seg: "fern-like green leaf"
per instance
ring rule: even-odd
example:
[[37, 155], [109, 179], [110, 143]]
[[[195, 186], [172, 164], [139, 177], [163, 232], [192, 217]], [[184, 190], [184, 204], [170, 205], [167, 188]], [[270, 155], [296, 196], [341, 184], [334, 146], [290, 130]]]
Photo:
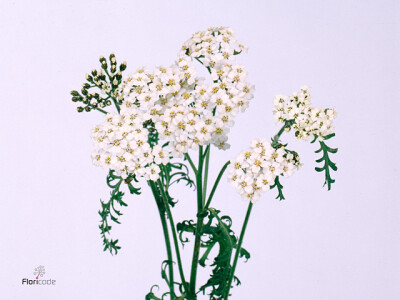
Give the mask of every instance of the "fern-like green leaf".
[[[320, 167], [315, 167], [316, 172], [324, 172], [325, 176], [325, 179], [324, 186], [327, 185], [329, 191], [331, 189], [331, 185], [336, 181], [331, 176], [331, 170], [333, 171], [337, 171], [337, 167], [336, 165], [331, 159], [329, 154], [333, 154], [337, 153], [338, 149], [339, 148], [331, 148], [326, 145], [325, 140], [327, 140], [335, 136], [335, 134], [333, 133], [323, 138], [324, 139], [323, 141], [319, 141], [320, 147], [319, 149], [314, 152], [318, 153], [322, 152], [322, 157], [316, 160], [317, 163], [322, 163], [324, 164]], [[317, 139], [315, 138], [313, 142]]]
[[[118, 240], [109, 239], [106, 235], [109, 235], [112, 228], [109, 224], [110, 220], [115, 223], [120, 224], [118, 217], [122, 215], [121, 211], [115, 208], [116, 204], [120, 205], [120, 207], [128, 205], [122, 200], [124, 192], [120, 191], [121, 184], [124, 182], [131, 185], [131, 181], [137, 179], [132, 175], [128, 176], [125, 180], [118, 176], [114, 175], [114, 171], [110, 170], [106, 180], [107, 184], [112, 190], [110, 194], [110, 198], [108, 202], [101, 201], [101, 210], [98, 212], [101, 218], [99, 229], [100, 229], [104, 247], [102, 251], [109, 251], [112, 255], [117, 254], [119, 249], [122, 248], [118, 244]], [[132, 187], [133, 188], [129, 188], [130, 192], [134, 194], [140, 194], [140, 189]]]

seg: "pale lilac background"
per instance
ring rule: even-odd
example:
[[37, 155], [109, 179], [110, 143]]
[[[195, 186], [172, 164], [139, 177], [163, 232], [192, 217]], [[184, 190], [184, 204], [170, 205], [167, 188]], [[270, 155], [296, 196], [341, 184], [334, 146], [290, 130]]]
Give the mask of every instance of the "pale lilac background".
[[[167, 1], [4, 1], [0, 2], [1, 169], [0, 188], [0, 283], [1, 299], [142, 299], [154, 283], [166, 290], [160, 276], [160, 263], [166, 256], [155, 205], [145, 185], [142, 197], [129, 198], [121, 224], [114, 227], [113, 236], [118, 237], [123, 248], [115, 258], [103, 252], [98, 227], [99, 198], [105, 199], [109, 192], [105, 185], [106, 171], [91, 166], [89, 129], [102, 119], [99, 113], [77, 114], [69, 95], [69, 90], [79, 88], [85, 73], [98, 66], [98, 57], [114, 51], [120, 61], [127, 60], [130, 72], [140, 65], [153, 66], [171, 63], [182, 43], [194, 32], [215, 25], [231, 26], [236, 30], [237, 38], [249, 47], [249, 53], [238, 58], [249, 70], [249, 80], [257, 86], [255, 98], [246, 114], [239, 117], [230, 137], [233, 147], [225, 153], [213, 151], [211, 178], [215, 178], [217, 170], [227, 158], [233, 157], [255, 137], [269, 137], [277, 131], [271, 115], [271, 98], [278, 93], [290, 93], [304, 84], [311, 85], [314, 104], [318, 106], [335, 106], [339, 112], [337, 123], [337, 137], [328, 143], [341, 149], [334, 158], [340, 168], [331, 192], [322, 187], [323, 175], [314, 171], [316, 146], [286, 138], [301, 155], [304, 165], [300, 172], [283, 182], [286, 202], [275, 201], [275, 191], [267, 193], [255, 206], [244, 245], [253, 255], [247, 264], [239, 263], [237, 271], [244, 285], [233, 289], [233, 299], [272, 299], [281, 300], [304, 299], [400, 299], [400, 200], [397, 194], [399, 179], [399, 32], [399, 4], [394, 1]], [[223, 179], [214, 205], [233, 217], [235, 230], [239, 229], [247, 207]], [[32, 277], [33, 268], [41, 264], [47, 268], [45, 277], [58, 280], [55, 287], [21, 286], [21, 278]], [[194, 218], [195, 196], [186, 189], [176, 190], [180, 203], [174, 214], [177, 222], [186, 214]], [[184, 253], [187, 263], [192, 253], [189, 247]]]

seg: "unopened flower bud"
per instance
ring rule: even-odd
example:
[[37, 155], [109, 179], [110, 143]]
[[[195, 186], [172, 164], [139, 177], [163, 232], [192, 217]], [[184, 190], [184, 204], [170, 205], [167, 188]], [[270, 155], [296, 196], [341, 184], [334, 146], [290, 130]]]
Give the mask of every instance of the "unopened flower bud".
[[86, 106], [85, 109], [85, 111], [90, 112], [91, 110], [92, 109], [88, 106]]
[[77, 107], [78, 114], [79, 113], [83, 111], [83, 107]]
[[87, 81], [92, 82], [93, 82], [93, 77], [91, 75], [87, 74], [86, 73], [86, 77], [85, 75]]
[[126, 69], [127, 65], [128, 64], [124, 61], [120, 66], [120, 71], [124, 71]]

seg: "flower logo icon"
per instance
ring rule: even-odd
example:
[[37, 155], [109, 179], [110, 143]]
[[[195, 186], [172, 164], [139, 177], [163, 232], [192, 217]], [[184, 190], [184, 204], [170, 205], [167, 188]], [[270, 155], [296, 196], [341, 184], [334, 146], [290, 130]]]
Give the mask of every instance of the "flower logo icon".
[[34, 269], [34, 273], [32, 274], [36, 275], [36, 279], [37, 279], [40, 277], [38, 276], [43, 277], [45, 273], [45, 269], [44, 266], [41, 265], [39, 266]]

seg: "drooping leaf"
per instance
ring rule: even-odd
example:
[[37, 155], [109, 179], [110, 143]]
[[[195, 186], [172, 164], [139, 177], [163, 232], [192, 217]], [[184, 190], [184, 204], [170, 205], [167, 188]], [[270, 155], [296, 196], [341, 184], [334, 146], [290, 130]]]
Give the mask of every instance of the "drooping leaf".
[[166, 281], [167, 285], [169, 285], [170, 279], [168, 277], [166, 269], [168, 268], [172, 268], [172, 266], [173, 262], [168, 260], [164, 260], [162, 263], [161, 270], [161, 277]]
[[[118, 244], [118, 240], [109, 239], [106, 235], [109, 235], [112, 228], [113, 227], [109, 225], [109, 221], [120, 224], [118, 217], [122, 215], [121, 211], [116, 208], [116, 203], [121, 207], [128, 205], [122, 200], [125, 192], [120, 191], [121, 184], [124, 182], [131, 185], [131, 181], [135, 179], [133, 175], [128, 176], [128, 178], [124, 181], [121, 177], [114, 175], [114, 171], [110, 170], [106, 180], [107, 184], [112, 190], [110, 193], [110, 198], [108, 202], [101, 201], [101, 210], [98, 212], [101, 218], [99, 227], [103, 241], [104, 248], [103, 249], [104, 251], [108, 250], [112, 255], [117, 254], [119, 249], [122, 248]], [[135, 194], [140, 194], [140, 189], [132, 187]]]
[[194, 181], [190, 178], [189, 171], [188, 167], [183, 163], [169, 162], [168, 164], [160, 166], [162, 171], [160, 174], [161, 180], [165, 188], [165, 194], [166, 194], [168, 202], [173, 208], [177, 202], [173, 198], [170, 194], [169, 190], [172, 185], [181, 182], [185, 182], [187, 186], [191, 187], [195, 187]]
[[[337, 171], [337, 167], [336, 165], [331, 159], [329, 155], [330, 153], [333, 154], [337, 153], [338, 149], [339, 148], [331, 148], [326, 145], [324, 141], [329, 139], [335, 136], [335, 134], [333, 133], [325, 137], [323, 137], [323, 141], [319, 141], [320, 147], [319, 149], [314, 152], [318, 153], [322, 152], [322, 157], [316, 160], [317, 163], [322, 163], [324, 164], [320, 167], [315, 167], [316, 172], [324, 172], [325, 176], [325, 179], [324, 186], [327, 185], [329, 190], [331, 189], [331, 185], [336, 181], [331, 176], [331, 170], [333, 171]], [[317, 139], [315, 138], [314, 142]]]
[[285, 200], [283, 193], [283, 186], [280, 182], [279, 180], [279, 176], [276, 176], [275, 178], [274, 185], [273, 185], [269, 188], [272, 189], [276, 187], [278, 190], [278, 196], [275, 198], [281, 200]]
[[156, 297], [153, 291], [154, 288], [156, 288], [154, 287], [159, 288], [158, 285], [153, 285], [151, 288], [149, 293], [145, 296], [145, 300], [163, 300], [160, 298]]

